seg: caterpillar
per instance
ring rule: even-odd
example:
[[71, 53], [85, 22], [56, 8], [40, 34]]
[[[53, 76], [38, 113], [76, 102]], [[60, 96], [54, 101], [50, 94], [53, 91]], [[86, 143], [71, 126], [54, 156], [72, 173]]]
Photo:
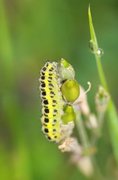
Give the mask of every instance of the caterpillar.
[[62, 120], [61, 122], [61, 117], [63, 113], [63, 107], [64, 103], [60, 89], [61, 84], [59, 74], [57, 69], [58, 63], [54, 62], [47, 62], [42, 68], [40, 72], [40, 79], [39, 77], [40, 85], [40, 90], [42, 105], [42, 115], [41, 120], [42, 126], [42, 130], [46, 137], [51, 141], [58, 142], [62, 139], [61, 126]]
[[45, 135], [48, 139], [49, 140], [58, 143], [71, 135], [74, 127], [74, 119], [76, 118], [74, 110], [72, 105], [79, 95], [79, 86], [77, 82], [75, 81], [74, 76], [75, 78], [75, 73], [73, 68], [71, 64], [69, 64], [66, 60], [62, 58], [60, 62], [61, 63], [53, 62], [47, 62], [42, 68], [40, 72], [40, 79], [39, 77], [40, 85], [40, 90], [42, 105], [42, 115], [41, 120], [42, 126], [42, 130]]

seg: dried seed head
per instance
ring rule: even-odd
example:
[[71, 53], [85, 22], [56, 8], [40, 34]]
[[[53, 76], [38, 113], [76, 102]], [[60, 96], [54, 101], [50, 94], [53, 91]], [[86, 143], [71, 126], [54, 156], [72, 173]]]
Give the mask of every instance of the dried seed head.
[[86, 92], [82, 86], [80, 86], [80, 95], [78, 99], [74, 102], [74, 107], [75, 105], [77, 110], [77, 104], [79, 109], [85, 116], [88, 116], [90, 112], [90, 111], [87, 99], [87, 92], [86, 94], [87, 90]]
[[79, 97], [80, 93], [80, 88], [78, 82], [75, 80], [66, 80], [62, 85], [61, 89], [62, 93], [63, 96], [66, 101], [72, 103]]
[[69, 64], [66, 60], [62, 58], [58, 66], [58, 70], [60, 75], [61, 80], [63, 81], [69, 79], [74, 79], [75, 77], [75, 73], [74, 69], [71, 64]]
[[96, 108], [98, 112], [102, 112], [106, 111], [108, 104], [110, 96], [109, 95], [107, 91], [101, 86], [100, 86], [96, 95], [95, 100], [96, 104]]
[[88, 122], [87, 120], [86, 124], [89, 129], [94, 129], [98, 128], [98, 124], [96, 116], [94, 114], [90, 113], [88, 117]]
[[79, 144], [76, 138], [72, 137], [70, 137], [66, 139], [65, 140], [60, 146], [59, 144], [58, 148], [63, 152], [69, 152], [79, 155], [77, 156], [81, 156], [82, 152], [82, 148]]
[[67, 123], [69, 124], [64, 124], [62, 123], [60, 127], [61, 131], [61, 134], [63, 138], [62, 140], [63, 140], [70, 137], [72, 135], [74, 127], [75, 126], [73, 121], [69, 122]]
[[73, 106], [72, 106], [68, 104], [66, 105], [65, 105], [64, 109], [64, 113], [61, 118], [64, 124], [68, 124], [67, 123], [75, 120], [76, 118], [75, 112], [74, 111]]
[[89, 177], [90, 176], [93, 174], [94, 170], [92, 162], [90, 157], [88, 156], [81, 156], [83, 157], [79, 160], [81, 161], [78, 161], [78, 166], [82, 172], [84, 174]]

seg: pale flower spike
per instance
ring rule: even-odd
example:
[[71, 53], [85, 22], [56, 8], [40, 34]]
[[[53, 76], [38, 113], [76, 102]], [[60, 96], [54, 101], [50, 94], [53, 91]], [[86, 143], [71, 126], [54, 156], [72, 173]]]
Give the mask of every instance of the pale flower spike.
[[[87, 98], [87, 94], [91, 89], [91, 84], [88, 80], [88, 89], [86, 90], [81, 86], [75, 78], [75, 71], [72, 65], [62, 58], [59, 63], [55, 62], [47, 62], [42, 68], [40, 72], [40, 79], [39, 77], [40, 84], [40, 88], [42, 107], [42, 116], [41, 120], [42, 126], [42, 130], [44, 134], [48, 140], [56, 143], [61, 152], [70, 152], [72, 162], [87, 176], [91, 176], [94, 170], [94, 166], [90, 156], [95, 155], [95, 151], [90, 151], [97, 148], [92, 145], [94, 145], [99, 136], [99, 130], [101, 127], [103, 120], [101, 119], [91, 112]], [[97, 106], [102, 106], [107, 104], [108, 97], [106, 93], [103, 88], [99, 88], [99, 90], [96, 96], [96, 103], [97, 109], [101, 109]], [[74, 129], [75, 125], [78, 131], [79, 137], [74, 136]], [[89, 134], [95, 138], [91, 142], [88, 134], [86, 130], [87, 129], [91, 131]], [[102, 92], [102, 100], [100, 97]], [[77, 138], [80, 140], [78, 142]]]

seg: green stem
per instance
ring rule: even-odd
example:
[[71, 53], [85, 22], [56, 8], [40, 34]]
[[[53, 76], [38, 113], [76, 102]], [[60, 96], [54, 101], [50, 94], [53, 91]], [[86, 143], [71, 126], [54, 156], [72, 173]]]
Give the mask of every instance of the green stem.
[[[116, 109], [113, 101], [111, 100], [113, 99], [110, 99], [107, 111], [108, 119], [109, 132], [110, 134], [112, 146], [113, 147], [114, 155], [116, 159], [116, 160], [118, 164], [118, 117]], [[104, 88], [108, 91], [108, 87], [104, 72], [102, 67], [101, 60], [100, 56], [95, 52], [95, 56], [98, 72], [100, 80], [101, 83]], [[90, 7], [89, 5], [88, 12], [89, 22], [90, 32], [91, 40], [96, 49], [100, 48], [99, 47], [98, 45], [96, 36], [92, 20], [91, 9], [90, 11]]]
[[87, 134], [84, 127], [82, 118], [80, 112], [74, 108], [74, 110], [76, 114], [76, 126], [80, 136], [80, 139], [84, 148], [86, 148], [90, 147], [90, 146]]
[[101, 131], [101, 129], [103, 125], [104, 120], [105, 112], [98, 112], [98, 117], [97, 115], [98, 118], [99, 128]]
[[96, 55], [95, 54], [96, 60], [96, 62], [99, 75], [101, 83], [106, 90], [108, 91], [108, 87], [105, 76], [101, 62], [101, 58]]
[[[95, 53], [95, 57], [97, 66], [98, 72], [100, 79], [101, 83], [106, 90], [108, 91], [108, 87], [105, 76], [101, 62], [101, 58], [96, 54], [98, 53]], [[97, 50], [99, 48], [95, 32], [93, 25], [91, 12], [90, 9], [90, 5], [88, 11], [89, 21], [90, 31], [91, 39], [93, 42]]]
[[104, 123], [104, 117], [105, 113], [103, 112], [98, 112], [97, 118], [98, 122], [98, 127], [97, 128], [93, 130], [93, 134], [95, 135], [92, 135], [91, 142], [91, 143], [94, 147], [96, 143], [99, 138], [100, 138], [102, 134], [101, 130], [102, 132], [103, 121]]

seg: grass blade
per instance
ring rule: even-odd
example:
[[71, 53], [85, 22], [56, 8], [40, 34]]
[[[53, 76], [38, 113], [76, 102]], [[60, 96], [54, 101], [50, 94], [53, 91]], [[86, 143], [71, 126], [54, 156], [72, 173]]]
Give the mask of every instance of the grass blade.
[[[108, 118], [108, 122], [107, 122], [108, 124], [110, 136], [113, 150], [115, 159], [116, 159], [118, 165], [118, 115], [113, 101], [112, 100], [111, 98], [110, 100], [107, 111]], [[101, 57], [97, 54], [97, 52], [94, 53], [95, 57], [98, 71], [98, 76], [99, 74], [100, 81], [103, 87], [108, 91], [108, 87], [104, 72], [104, 71], [102, 67], [101, 61]], [[89, 22], [90, 32], [91, 40], [93, 44], [94, 47], [95, 45], [95, 50], [98, 50], [99, 48], [96, 36], [95, 31], [92, 20], [91, 10], [90, 9], [90, 5], [88, 9], [88, 14]]]

